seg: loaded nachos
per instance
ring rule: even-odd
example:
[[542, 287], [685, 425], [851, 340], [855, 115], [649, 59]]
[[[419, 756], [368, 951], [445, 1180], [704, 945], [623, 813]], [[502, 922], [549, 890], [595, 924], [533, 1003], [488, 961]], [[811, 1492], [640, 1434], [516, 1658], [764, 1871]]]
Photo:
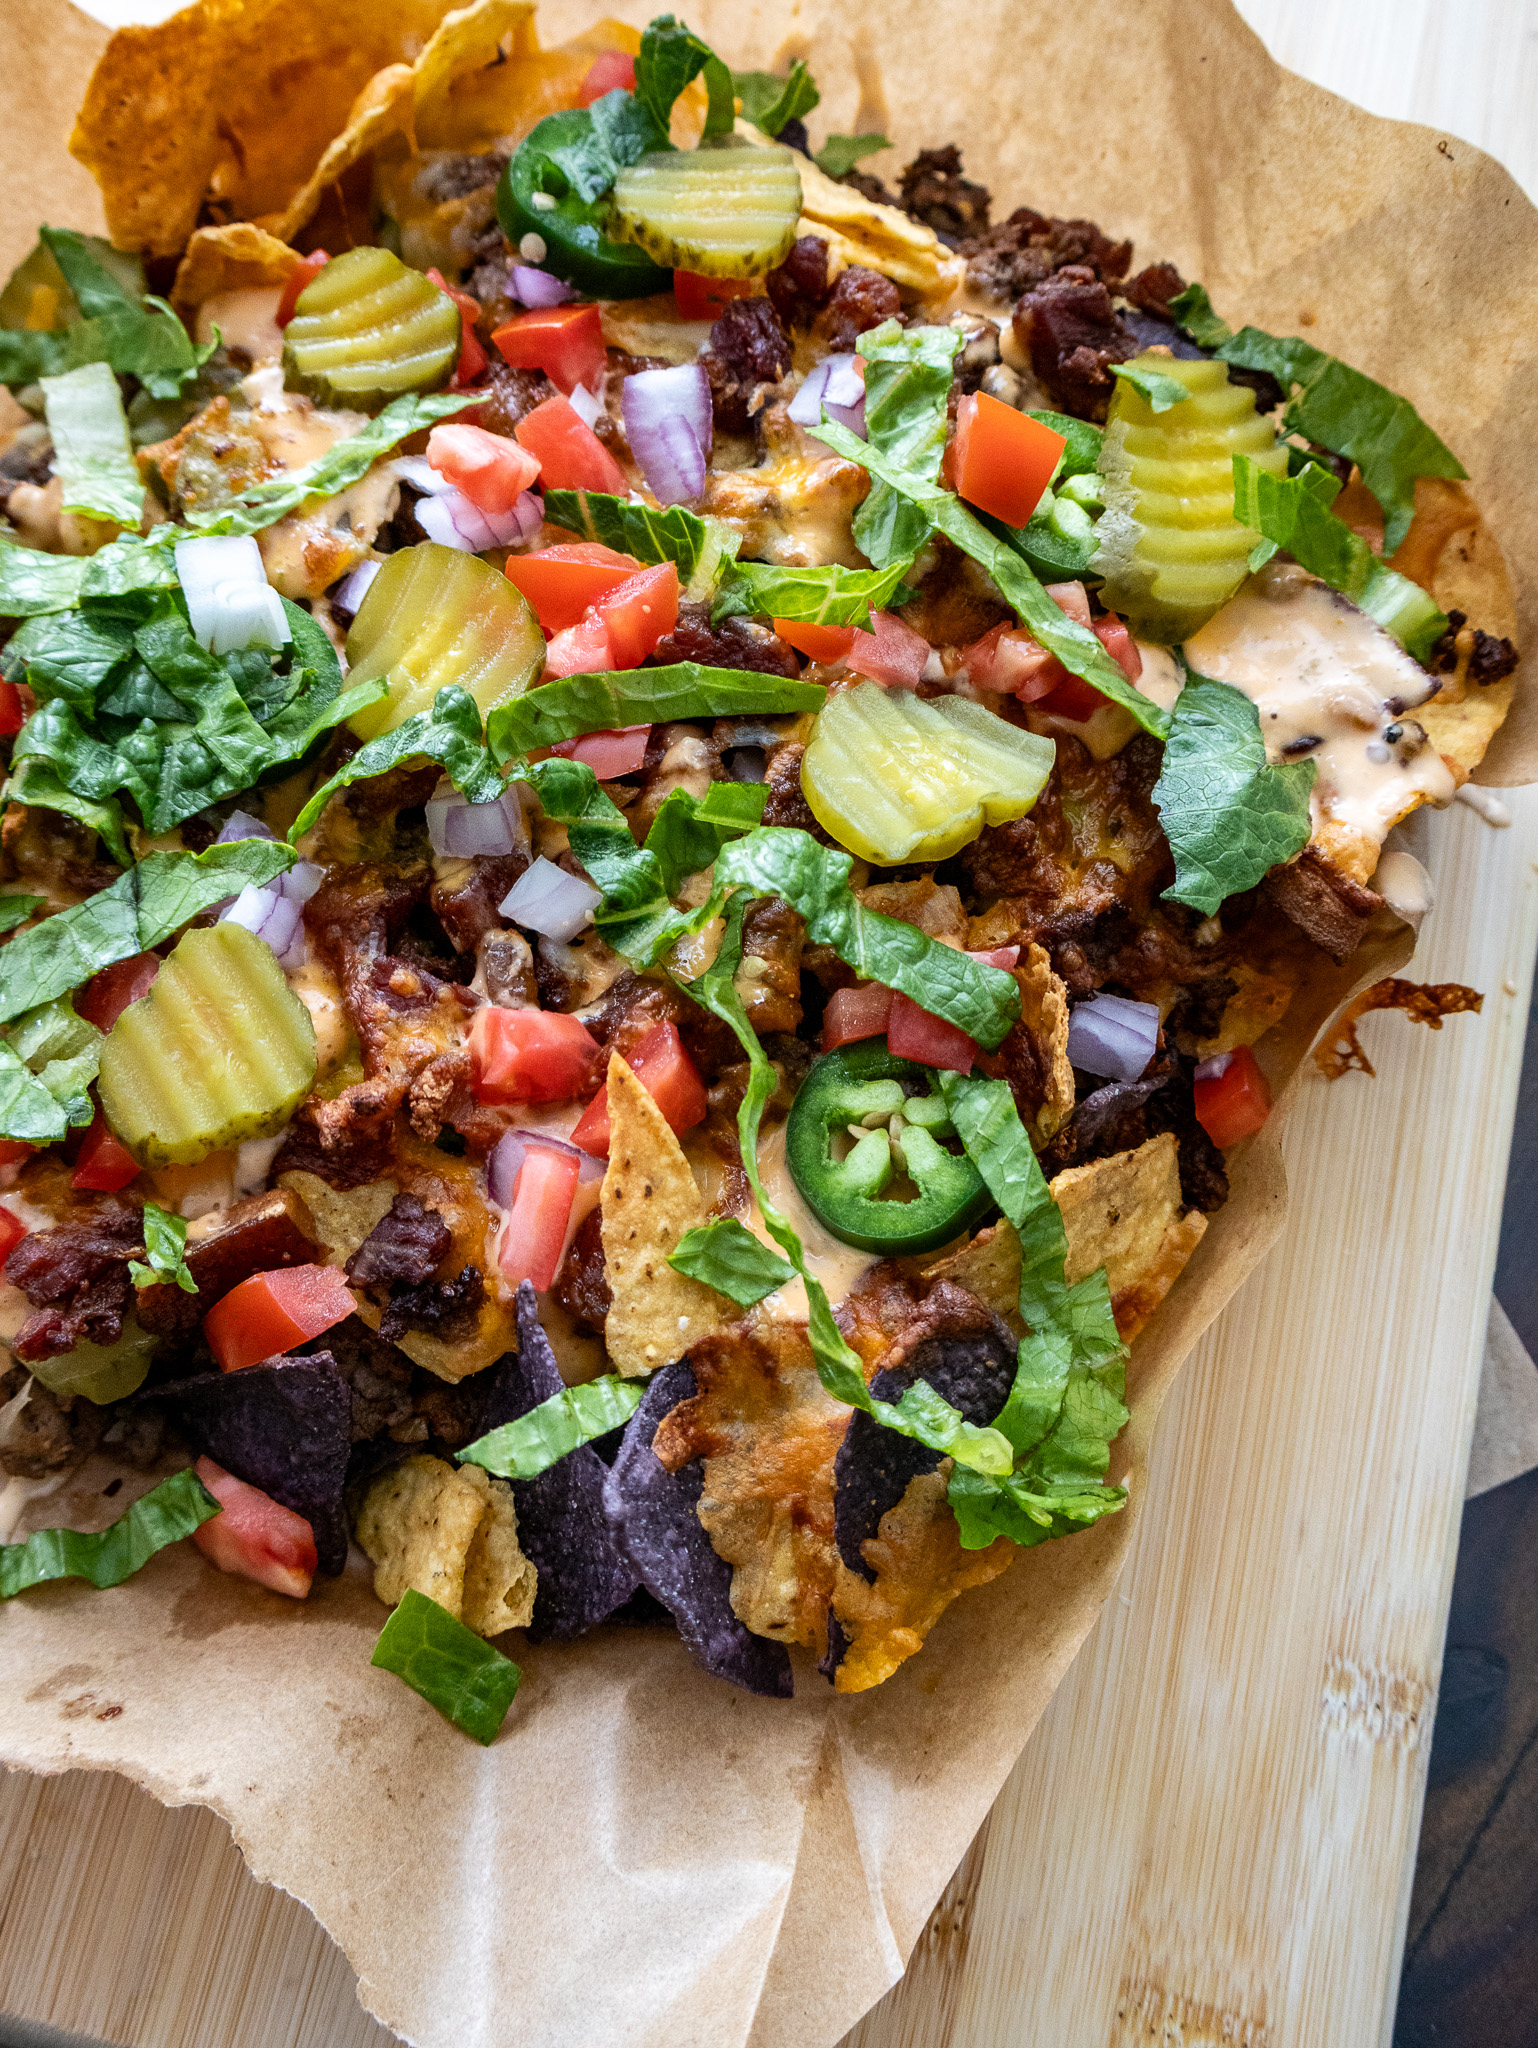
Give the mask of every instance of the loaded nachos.
[[[391, 1614], [375, 1654], [478, 1737], [497, 1732], [518, 1674], [490, 1637], [568, 1638], [608, 1621], [673, 1625], [709, 1671], [783, 1697], [799, 1645], [841, 1692], [873, 1686], [914, 1653], [954, 1596], [1113, 1512], [1126, 1349], [1186, 1264], [1270, 1102], [1265, 1037], [1315, 973], [1416, 897], [1408, 855], [1379, 856], [1393, 824], [1467, 778], [1511, 700], [1510, 599], [1456, 459], [1404, 401], [1306, 342], [1225, 325], [1201, 288], [1084, 221], [993, 208], [952, 147], [924, 152], [891, 192], [864, 170], [883, 137], [807, 138], [812, 78], [734, 73], [673, 17], [541, 53], [521, 4], [360, 15], [351, 77], [318, 49], [303, 92], [227, 10], [113, 39], [73, 143], [101, 180], [112, 244], [49, 226], [0, 299], [8, 416], [2, 723], [11, 730], [0, 898], [8, 1373], [0, 1385], [0, 1459], [21, 1493], [103, 1447], [154, 1482], [106, 1532], [43, 1531], [0, 1552], [0, 1594], [68, 1574], [107, 1586], [188, 1533], [214, 1564], [303, 1599], [360, 1544]], [[155, 92], [206, 99], [217, 71], [221, 108], [142, 134]]]

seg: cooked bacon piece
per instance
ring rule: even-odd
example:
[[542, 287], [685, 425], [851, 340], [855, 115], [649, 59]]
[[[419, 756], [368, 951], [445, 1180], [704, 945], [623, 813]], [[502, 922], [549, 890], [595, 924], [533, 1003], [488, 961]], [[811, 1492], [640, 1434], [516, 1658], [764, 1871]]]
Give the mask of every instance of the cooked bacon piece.
[[1360, 943], [1369, 920], [1382, 907], [1383, 899], [1377, 893], [1341, 872], [1318, 847], [1311, 844], [1290, 864], [1272, 870], [1261, 886], [1261, 895], [1337, 963], [1343, 963]]
[[779, 384], [791, 367], [791, 350], [779, 315], [769, 298], [757, 296], [730, 300], [711, 330], [710, 345], [698, 358], [710, 381], [716, 426], [723, 432], [742, 434], [751, 430], [755, 398], [761, 386]]
[[1377, 982], [1356, 996], [1343, 1011], [1324, 1040], [1314, 1049], [1315, 1062], [1328, 1079], [1335, 1080], [1351, 1070], [1374, 1076], [1376, 1071], [1360, 1042], [1356, 1026], [1371, 1011], [1390, 1009], [1402, 1011], [1413, 1022], [1420, 1022], [1440, 1031], [1444, 1016], [1482, 1011], [1483, 993], [1462, 984], [1417, 984], [1394, 977]]
[[762, 818], [763, 825], [790, 826], [805, 831], [825, 845], [836, 844], [808, 807], [801, 788], [801, 768], [806, 746], [799, 741], [788, 741], [773, 749], [767, 756], [765, 776], [768, 793]]
[[612, 1291], [608, 1283], [602, 1244], [600, 1210], [595, 1207], [577, 1230], [566, 1260], [559, 1273], [552, 1291], [580, 1330], [601, 1336], [612, 1301]]
[[801, 1021], [800, 967], [805, 938], [805, 920], [777, 897], [755, 900], [744, 917], [741, 978], [747, 985], [746, 1008], [749, 1019], [758, 1033], [794, 1032]]
[[1135, 306], [1164, 322], [1173, 323], [1174, 317], [1169, 302], [1185, 289], [1185, 281], [1174, 264], [1164, 262], [1148, 266], [1127, 282], [1123, 289], [1123, 296]]
[[852, 350], [859, 335], [900, 314], [901, 300], [896, 284], [884, 275], [859, 265], [851, 265], [839, 273], [827, 304], [814, 321], [814, 331], [825, 343], [829, 353], [846, 353]]
[[427, 1281], [451, 1249], [452, 1234], [442, 1217], [426, 1208], [415, 1194], [399, 1191], [389, 1210], [345, 1264], [346, 1275], [360, 1288], [375, 1288], [397, 1282], [418, 1286]]
[[691, 660], [705, 665], [796, 678], [801, 666], [791, 648], [767, 627], [744, 617], [729, 617], [712, 627], [709, 605], [687, 599], [680, 604], [676, 627], [654, 647], [651, 659], [657, 667]]
[[902, 172], [900, 183], [900, 204], [905, 212], [932, 228], [944, 244], [954, 249], [963, 239], [980, 235], [988, 229], [991, 200], [989, 189], [963, 178], [961, 152], [955, 144], [923, 151]]
[[62, 1355], [83, 1342], [111, 1346], [121, 1334], [123, 1318], [134, 1295], [127, 1262], [143, 1256], [143, 1224], [138, 1206], [110, 1197], [94, 1204], [83, 1217], [24, 1237], [10, 1253], [3, 1277], [21, 1291], [35, 1311], [10, 1343], [16, 1359], [29, 1363]]
[[1036, 376], [1057, 408], [1089, 420], [1104, 421], [1114, 382], [1109, 366], [1139, 354], [1139, 342], [1116, 314], [1109, 289], [1088, 266], [1070, 265], [1057, 271], [1021, 298], [1013, 319], [1017, 342], [1029, 351]]
[[478, 1268], [470, 1264], [449, 1279], [415, 1286], [396, 1285], [380, 1324], [380, 1336], [393, 1343], [412, 1330], [420, 1330], [449, 1343], [465, 1341], [476, 1331], [485, 1294], [484, 1277]]
[[458, 953], [473, 953], [482, 938], [504, 925], [499, 906], [530, 863], [527, 852], [516, 851], [502, 855], [440, 861], [440, 873], [430, 892], [430, 906]]
[[289, 1189], [276, 1187], [231, 1206], [218, 1229], [186, 1246], [186, 1265], [199, 1290], [193, 1294], [165, 1282], [140, 1289], [135, 1313], [143, 1328], [158, 1335], [194, 1338], [209, 1307], [253, 1273], [312, 1263], [323, 1257], [313, 1219], [301, 1198]]

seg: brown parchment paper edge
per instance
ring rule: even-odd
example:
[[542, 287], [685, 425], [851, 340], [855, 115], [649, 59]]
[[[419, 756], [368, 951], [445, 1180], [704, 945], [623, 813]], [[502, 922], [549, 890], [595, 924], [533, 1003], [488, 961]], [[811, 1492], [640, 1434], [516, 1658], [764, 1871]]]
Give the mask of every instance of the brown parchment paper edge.
[[[201, 1801], [223, 1814], [254, 1871], [304, 1899], [351, 1957], [368, 2007], [415, 2041], [709, 2043], [831, 2041], [894, 1980], [929, 1910], [1113, 1585], [1133, 1530], [1155, 1416], [1181, 1359], [1282, 1228], [1285, 1109], [1310, 1038], [1351, 988], [1403, 964], [1408, 935], [1384, 929], [1345, 972], [1321, 976], [1269, 1051], [1285, 1105], [1236, 1174], [1236, 1194], [1134, 1354], [1134, 1419], [1122, 1443], [1134, 1505], [1095, 1533], [1033, 1553], [945, 1618], [927, 1651], [878, 1693], [834, 1703], [803, 1663], [792, 1708], [766, 1708], [703, 1682], [672, 1645], [647, 1632], [524, 1659], [527, 1686], [501, 1743], [477, 1756], [365, 1662], [380, 1613], [358, 1573], [298, 1617], [178, 1553], [109, 1597], [51, 1587], [0, 1614], [0, 1759], [33, 1770], [117, 1768], [169, 1804]], [[1524, 467], [1534, 439], [1538, 217], [1501, 169], [1461, 142], [1372, 117], [1280, 70], [1222, 0], [1092, 0], [1074, 11], [984, 3], [965, 15], [904, 2], [881, 11], [831, 3], [805, 19], [830, 129], [850, 129], [859, 90], [853, 52], [878, 48], [896, 156], [960, 135], [970, 170], [1006, 199], [1093, 218], [1206, 281], [1225, 314], [1318, 340], [1407, 392], [1458, 451], [1512, 568], [1521, 637], [1534, 629], [1538, 497]], [[103, 33], [57, 0], [0, 0], [10, 32], [0, 244], [13, 262], [42, 218], [98, 226], [94, 194], [61, 140]], [[1065, 150], [1059, 120], [1020, 120], [1007, 93], [979, 100], [981, 79], [1017, 79], [1033, 105], [1042, 79], [1094, 81], [1081, 106], [1097, 141]], [[777, 7], [704, 5], [695, 22], [734, 62], [767, 60], [787, 24]], [[1538, 720], [1530, 693], [1522, 694], [1479, 779], [1515, 783], [1534, 775]], [[562, 2], [542, 16], [547, 41], [584, 27], [590, 14]]]

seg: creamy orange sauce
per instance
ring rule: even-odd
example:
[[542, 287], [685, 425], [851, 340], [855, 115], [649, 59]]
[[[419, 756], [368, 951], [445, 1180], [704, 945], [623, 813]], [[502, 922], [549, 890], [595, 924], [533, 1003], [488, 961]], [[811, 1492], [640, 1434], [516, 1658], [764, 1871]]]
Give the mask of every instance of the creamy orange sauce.
[[214, 294], [197, 310], [196, 339], [201, 346], [211, 341], [216, 327], [226, 348], [243, 351], [254, 365], [277, 360], [282, 355], [283, 337], [275, 318], [285, 287], [277, 286], [240, 288]]
[[[876, 1261], [872, 1255], [842, 1242], [826, 1230], [804, 1202], [785, 1161], [785, 1130], [783, 1124], [761, 1138], [758, 1156], [760, 1174], [770, 1202], [790, 1223], [801, 1240], [807, 1268], [826, 1290], [830, 1303], [836, 1307]], [[809, 1312], [805, 1287], [799, 1276], [767, 1297], [762, 1305], [764, 1313], [781, 1319], [804, 1320]], [[781, 1249], [770, 1236], [756, 1201], [743, 1219], [745, 1226], [778, 1254]]]

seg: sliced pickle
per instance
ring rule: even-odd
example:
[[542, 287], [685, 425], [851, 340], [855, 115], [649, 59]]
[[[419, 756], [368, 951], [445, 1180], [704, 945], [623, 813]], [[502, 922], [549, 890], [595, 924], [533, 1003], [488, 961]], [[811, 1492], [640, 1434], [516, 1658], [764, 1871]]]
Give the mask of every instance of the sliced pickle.
[[294, 315], [284, 332], [284, 367], [287, 384], [317, 399], [363, 410], [377, 410], [402, 393], [425, 391], [443, 383], [458, 356], [462, 330], [461, 316], [452, 299], [388, 250], [380, 247], [358, 247], [330, 261], [300, 294]]
[[784, 147], [722, 147], [648, 155], [620, 173], [614, 188], [615, 233], [639, 245], [660, 265], [718, 278], [747, 278], [765, 273], [782, 262], [794, 242], [802, 205], [801, 181], [792, 153]]
[[211, 1152], [279, 1132], [313, 1084], [316, 1068], [315, 1036], [309, 1013], [290, 988], [269, 945], [242, 926], [227, 922], [185, 934], [162, 966], [148, 994], [124, 1010], [102, 1044], [99, 1084], [102, 1107], [113, 1131], [143, 1166], [195, 1164]]
[[987, 707], [956, 695], [928, 700], [866, 680], [833, 696], [821, 712], [802, 764], [802, 790], [816, 818], [845, 848], [869, 862], [886, 866], [944, 860], [975, 838], [983, 828], [1020, 817], [1033, 807], [1053, 767], [1054, 742], [1011, 725]]
[[352, 717], [349, 728], [362, 740], [368, 740], [431, 708], [437, 690], [455, 683], [472, 694], [483, 716], [497, 703], [522, 693], [540, 676], [546, 643], [530, 605], [501, 572], [481, 559], [432, 541], [391, 553], [370, 586], [347, 637], [348, 685], [387, 676], [390, 694]]
[[145, 1379], [161, 1338], [143, 1330], [131, 1312], [126, 1316], [118, 1339], [109, 1346], [83, 1342], [68, 1352], [30, 1365], [34, 1377], [53, 1394], [81, 1397], [97, 1405], [106, 1405], [134, 1394]]
[[1247, 572], [1247, 558], [1261, 537], [1234, 517], [1232, 457], [1242, 453], [1278, 476], [1286, 472], [1286, 457], [1270, 425], [1256, 414], [1253, 390], [1229, 382], [1225, 364], [1149, 352], [1136, 363], [1186, 384], [1190, 397], [1157, 414], [1129, 382], [1120, 379], [1110, 407], [1100, 462], [1106, 508], [1095, 528], [1100, 547], [1092, 567], [1105, 578], [1101, 595], [1107, 607], [1124, 614], [1134, 632], [1147, 639], [1176, 644], [1198, 629], [1236, 591]]

